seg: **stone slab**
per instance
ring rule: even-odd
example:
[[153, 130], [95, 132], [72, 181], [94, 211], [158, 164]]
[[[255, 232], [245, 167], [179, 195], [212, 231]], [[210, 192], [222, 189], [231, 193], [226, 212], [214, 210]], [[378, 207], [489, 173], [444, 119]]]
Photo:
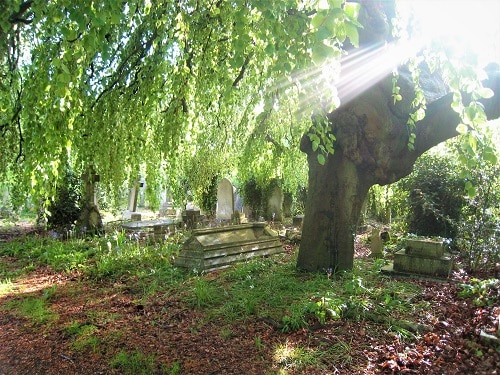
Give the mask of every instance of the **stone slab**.
[[121, 224], [121, 227], [125, 230], [129, 232], [141, 232], [146, 234], [150, 238], [155, 241], [161, 240], [165, 239], [167, 232], [173, 232], [179, 225], [181, 221], [169, 219], [157, 219], [159, 220], [136, 221], [126, 222]]
[[439, 282], [439, 281], [443, 282], [443, 281], [448, 279], [448, 277], [445, 277], [426, 275], [397, 271], [395, 271], [393, 266], [393, 262], [390, 262], [390, 263], [386, 265], [381, 268], [381, 273], [391, 276], [395, 277], [410, 278], [417, 278], [426, 280], [430, 280]]
[[394, 271], [417, 274], [442, 277], [448, 277], [452, 269], [453, 262], [450, 254], [444, 253], [442, 257], [438, 258], [432, 257], [425, 257], [407, 254], [405, 249], [402, 249], [394, 254]]
[[430, 257], [439, 258], [443, 257], [444, 253], [444, 247], [442, 241], [425, 240], [417, 239], [407, 239], [406, 244], [406, 254], [411, 255], [425, 257]]
[[178, 256], [174, 262], [175, 266], [191, 269], [195, 269], [199, 272], [209, 272], [214, 270], [228, 267], [233, 263], [261, 256], [266, 256], [282, 252], [285, 252], [276, 233], [269, 228], [266, 223], [250, 223], [223, 227], [209, 228], [193, 230], [191, 237], [186, 240]]

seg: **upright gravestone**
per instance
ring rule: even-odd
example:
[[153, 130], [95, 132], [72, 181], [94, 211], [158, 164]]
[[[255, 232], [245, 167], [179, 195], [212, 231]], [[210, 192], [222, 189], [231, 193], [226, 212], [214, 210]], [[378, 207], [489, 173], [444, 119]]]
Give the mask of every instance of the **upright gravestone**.
[[103, 225], [100, 213], [98, 209], [94, 183], [99, 182], [99, 175], [95, 174], [91, 168], [87, 173], [83, 174], [82, 178], [84, 183], [84, 192], [83, 201], [84, 203], [78, 221], [78, 226], [85, 232], [94, 233], [100, 231]]
[[382, 240], [380, 236], [380, 230], [373, 227], [370, 239], [371, 254], [369, 255], [373, 258], [382, 258], [383, 256], [383, 244]]
[[236, 211], [243, 212], [243, 207], [244, 203], [243, 199], [236, 189], [235, 188], [234, 195], [234, 210]]
[[141, 180], [137, 183], [139, 183], [139, 186], [137, 194], [137, 203], [138, 207], [144, 208], [146, 205], [146, 182], [143, 180]]
[[293, 197], [291, 194], [287, 193], [288, 194], [284, 194], [283, 207], [283, 216], [286, 217], [291, 217], [292, 215]]
[[234, 187], [228, 179], [224, 178], [220, 182], [217, 189], [217, 199], [216, 218], [222, 220], [231, 220], [234, 212]]
[[140, 181], [136, 181], [133, 186], [130, 190], [129, 192], [128, 205], [127, 210], [123, 213], [124, 219], [129, 219], [135, 221], [140, 221], [141, 219], [141, 214], [137, 212], [136, 213], [137, 207], [137, 202], [141, 185]]
[[283, 221], [283, 205], [284, 197], [282, 189], [279, 187], [275, 187], [272, 192], [270, 198], [269, 196], [267, 211], [266, 213], [268, 218], [274, 221]]

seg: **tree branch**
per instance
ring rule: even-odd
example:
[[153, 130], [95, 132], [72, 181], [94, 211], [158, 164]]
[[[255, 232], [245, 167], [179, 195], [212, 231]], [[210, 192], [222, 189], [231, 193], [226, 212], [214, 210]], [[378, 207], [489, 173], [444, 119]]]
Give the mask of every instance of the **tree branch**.
[[21, 123], [20, 118], [18, 118], [17, 121], [17, 125], [19, 136], [19, 150], [18, 154], [16, 158], [16, 163], [24, 156], [23, 153], [23, 147], [24, 139], [23, 137]]
[[28, 19], [23, 17], [26, 12], [30, 9], [34, 1], [35, 0], [28, 0], [24, 2], [19, 6], [19, 11], [11, 14], [8, 19], [9, 22], [13, 24], [20, 23], [27, 24], [31, 24], [33, 21], [33, 19]]
[[250, 60], [250, 55], [246, 56], [245, 60], [242, 66], [238, 75], [235, 79], [232, 84], [233, 87], [236, 87], [241, 80], [243, 79], [245, 72]]

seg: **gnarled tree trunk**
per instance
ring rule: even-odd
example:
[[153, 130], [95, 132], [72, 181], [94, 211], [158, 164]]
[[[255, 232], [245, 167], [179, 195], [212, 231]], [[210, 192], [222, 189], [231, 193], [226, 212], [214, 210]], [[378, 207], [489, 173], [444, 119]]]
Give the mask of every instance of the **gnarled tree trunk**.
[[[408, 72], [402, 69], [399, 82], [404, 100], [394, 105], [392, 97], [392, 76], [388, 76], [329, 115], [329, 121], [336, 139], [334, 154], [328, 156], [325, 165], [317, 163], [317, 155], [312, 149], [307, 134], [302, 139], [301, 150], [308, 155], [309, 175], [309, 187], [297, 267], [307, 271], [335, 271], [352, 269], [354, 253], [354, 232], [360, 216], [362, 204], [370, 187], [375, 184], [385, 185], [396, 181], [410, 173], [416, 159], [431, 147], [457, 135], [456, 128], [460, 121], [459, 115], [451, 109], [452, 94], [448, 94], [440, 76], [430, 74], [423, 66], [420, 79], [428, 104], [425, 118], [416, 125], [414, 150], [409, 149], [407, 120], [411, 109], [409, 103], [414, 96], [412, 80]], [[493, 72], [487, 85], [498, 93], [484, 104], [489, 119], [500, 117], [499, 92], [499, 70]]]

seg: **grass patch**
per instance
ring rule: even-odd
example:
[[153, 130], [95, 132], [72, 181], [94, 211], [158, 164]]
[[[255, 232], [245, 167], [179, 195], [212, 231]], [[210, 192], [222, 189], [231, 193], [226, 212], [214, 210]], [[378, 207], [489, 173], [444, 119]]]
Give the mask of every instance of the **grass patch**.
[[[248, 319], [263, 318], [285, 332], [293, 332], [312, 325], [325, 324], [335, 319], [358, 320], [369, 320], [403, 336], [407, 334], [406, 327], [397, 326], [398, 319], [414, 319], [415, 310], [414, 297], [421, 293], [420, 288], [413, 284], [380, 276], [380, 262], [363, 262], [356, 260], [354, 270], [329, 277], [325, 274], [303, 273], [296, 270], [294, 255], [284, 254], [266, 258], [255, 258], [214, 274], [192, 274], [174, 267], [172, 261], [179, 250], [179, 242], [168, 242], [161, 244], [142, 244], [120, 232], [102, 238], [78, 239], [63, 241], [47, 238], [22, 239], [13, 242], [11, 247], [0, 246], [0, 254], [16, 257], [16, 261], [30, 263], [34, 266], [47, 265], [61, 272], [77, 271], [89, 283], [111, 288], [133, 295], [133, 301], [145, 306], [154, 299], [167, 295], [190, 309], [196, 309], [202, 326], [204, 321], [221, 320], [224, 324], [219, 337], [230, 340], [233, 335], [233, 325], [244, 322]], [[304, 369], [310, 366], [328, 369], [328, 363], [343, 366], [351, 361], [349, 343], [339, 341], [314, 347], [301, 347], [286, 343], [276, 348], [275, 364], [283, 374], [292, 369]], [[98, 327], [107, 326], [121, 317], [115, 314], [104, 311], [88, 312], [86, 324], [74, 322], [64, 330], [72, 340], [73, 350], [97, 353], [105, 346], [123, 340], [122, 332], [115, 330], [100, 338]], [[132, 352], [122, 351], [111, 360], [112, 367], [125, 374], [162, 372], [175, 374], [180, 372], [180, 364], [173, 364], [171, 368], [162, 367], [153, 357], [137, 351]], [[50, 311], [49, 302], [58, 291], [54, 287], [46, 289], [41, 297], [27, 297], [8, 303], [8, 308], [38, 324], [50, 323], [58, 317]], [[1, 274], [0, 295], [9, 291], [11, 279]], [[264, 341], [258, 334], [255, 338], [255, 347], [262, 351], [265, 347]]]
[[155, 373], [156, 365], [155, 361], [154, 356], [150, 355], [145, 355], [138, 351], [136, 351], [129, 353], [123, 350], [115, 356], [111, 362], [111, 367], [120, 370], [124, 374], [134, 374], [132, 375], [141, 374], [146, 375], [150, 374]]
[[35, 324], [41, 325], [49, 323], [58, 320], [58, 315], [51, 312], [46, 299], [42, 297], [40, 298], [29, 297], [19, 300], [11, 301], [4, 306], [8, 310], [31, 321]]
[[352, 348], [350, 344], [340, 340], [334, 343], [322, 343], [317, 347], [309, 347], [294, 344], [288, 341], [284, 343], [276, 345], [274, 351], [274, 363], [278, 370], [277, 374], [288, 374], [290, 371], [294, 373], [309, 368], [313, 368], [316, 370], [323, 370], [327, 371], [331, 370], [333, 366], [343, 367], [351, 363], [353, 359], [351, 355]]
[[[69, 272], [77, 269], [92, 282], [118, 283], [127, 287], [127, 292], [132, 293], [141, 304], [147, 303], [150, 298], [166, 292], [172, 295], [178, 295], [190, 308], [202, 310], [208, 320], [222, 318], [228, 323], [243, 321], [250, 317], [263, 317], [272, 319], [286, 331], [295, 331], [305, 327], [313, 322], [323, 324], [332, 319], [346, 318], [356, 320], [382, 316], [410, 314], [412, 310], [411, 298], [420, 293], [419, 288], [410, 283], [395, 281], [379, 275], [380, 262], [369, 263], [356, 261], [353, 271], [340, 274], [330, 278], [322, 274], [299, 273], [295, 267], [295, 259], [287, 255], [253, 259], [234, 266], [216, 275], [193, 275], [174, 267], [172, 260], [179, 250], [179, 240], [160, 244], [143, 244], [121, 232], [116, 232], [101, 238], [58, 240], [50, 238], [27, 237], [0, 247], [0, 253], [30, 262], [35, 265], [44, 264], [62, 272]], [[0, 293], [10, 290], [10, 279], [5, 278], [1, 285]], [[24, 302], [38, 305], [40, 312], [45, 306], [46, 298], [36, 302]], [[35, 320], [43, 320], [44, 314], [32, 312]]]
[[7, 279], [0, 280], [0, 296], [2, 296], [8, 294], [13, 290], [14, 290], [14, 286], [10, 278], [5, 278]]
[[96, 354], [99, 350], [100, 340], [95, 334], [98, 330], [98, 327], [92, 324], [82, 324], [78, 322], [75, 322], [70, 325], [64, 330], [65, 334], [72, 337], [73, 339], [72, 347], [78, 351], [90, 351]]

